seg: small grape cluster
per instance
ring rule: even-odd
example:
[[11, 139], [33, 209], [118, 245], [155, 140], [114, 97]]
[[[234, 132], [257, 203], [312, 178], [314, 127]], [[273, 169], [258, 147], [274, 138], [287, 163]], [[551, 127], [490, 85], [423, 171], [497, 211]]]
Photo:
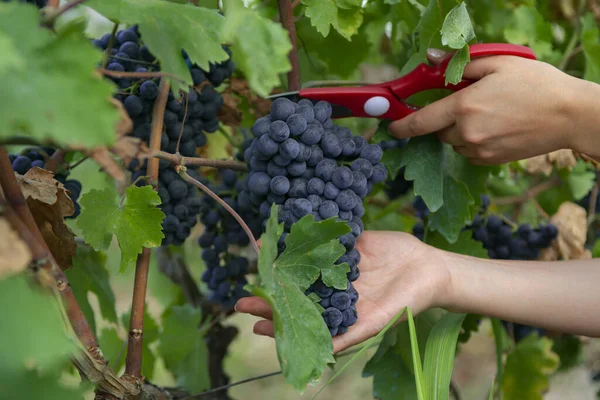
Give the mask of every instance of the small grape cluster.
[[[245, 231], [230, 213], [207, 194], [201, 198], [200, 219], [206, 229], [198, 239], [198, 243], [202, 250], [202, 257], [207, 268], [200, 279], [206, 283], [210, 291], [208, 300], [227, 308], [233, 307], [239, 299], [250, 294], [243, 288], [247, 281], [246, 276], [249, 263], [246, 257], [232, 254], [231, 246], [245, 247], [249, 245], [250, 240]], [[207, 184], [208, 187], [238, 213], [251, 230], [255, 239], [261, 235], [261, 221], [256, 213], [251, 210], [242, 211], [239, 206], [238, 199], [235, 194], [247, 189], [247, 181], [243, 179], [238, 180], [238, 173], [230, 169], [219, 170], [218, 176], [222, 184]]]
[[[12, 170], [23, 176], [31, 169], [35, 167], [43, 169], [45, 168], [47, 159], [53, 155], [56, 150], [50, 147], [43, 147], [36, 149], [26, 149], [20, 154], [9, 154], [9, 159], [12, 164]], [[78, 202], [82, 189], [81, 183], [77, 180], [71, 179], [67, 179], [67, 175], [60, 173], [54, 175], [55, 179], [63, 184], [65, 189], [68, 190], [68, 194], [74, 205], [74, 213], [71, 215], [64, 218], [69, 219], [77, 218], [81, 211], [80, 205]]]
[[232, 54], [230, 49], [226, 46], [222, 46], [223, 50], [229, 55], [228, 59], [219, 63], [209, 63], [209, 71], [205, 71], [196, 65], [192, 63], [187, 54], [183, 49], [182, 54], [186, 63], [190, 69], [194, 85], [199, 85], [207, 79], [213, 86], [218, 87], [227, 79], [231, 77], [235, 69], [235, 65], [232, 59]]
[[[164, 125], [161, 137], [161, 150], [172, 154], [178, 152], [183, 156], [194, 157], [198, 149], [207, 143], [206, 133], [214, 133], [219, 127], [218, 112], [223, 104], [223, 99], [211, 84], [192, 87], [178, 99], [170, 91], [164, 115]], [[197, 222], [197, 216], [200, 211], [200, 199], [194, 186], [182, 179], [179, 175], [169, 168], [169, 162], [161, 160], [159, 164], [159, 187], [158, 192], [162, 202], [160, 207], [166, 217], [163, 221], [163, 229], [165, 236], [162, 245], [181, 245], [189, 236], [192, 228]], [[152, 111], [159, 91], [156, 79], [144, 79], [118, 78], [110, 77], [120, 87], [115, 96], [123, 105], [133, 122], [133, 135], [147, 143], [150, 141], [151, 131]], [[136, 25], [116, 33], [106, 69], [110, 71], [124, 72], [155, 72], [160, 70], [160, 65], [142, 41]], [[141, 185], [146, 183], [143, 178], [147, 173], [147, 160], [141, 164], [135, 160], [128, 166], [132, 173], [132, 180]], [[206, 82], [205, 72], [194, 66], [190, 66], [195, 86]], [[106, 50], [110, 45], [111, 34], [92, 41], [99, 49]], [[224, 77], [219, 72], [217, 77]], [[190, 175], [193, 171], [187, 170]]]
[[315, 102], [305, 99], [296, 103], [282, 97], [273, 102], [269, 114], [256, 120], [252, 128], [255, 138], [243, 154], [249, 169], [247, 190], [240, 192], [238, 200], [242, 209], [257, 208], [264, 228], [273, 203], [279, 205], [278, 211], [279, 223], [284, 222], [284, 231], [277, 245], [280, 253], [285, 249], [285, 240], [293, 224], [306, 215], [312, 214], [315, 221], [336, 218], [347, 223], [352, 231], [339, 239], [347, 251], [336, 263], [347, 263], [350, 267], [346, 290], [340, 290], [326, 286], [320, 278], [306, 291], [307, 295], [315, 293], [321, 298], [320, 305], [325, 309], [322, 315], [333, 337], [344, 333], [357, 321], [355, 305], [358, 299], [358, 294], [351, 283], [359, 277], [360, 254], [355, 248], [356, 241], [365, 228], [361, 219], [365, 211], [362, 201], [375, 184], [383, 183], [387, 178], [387, 169], [381, 162], [383, 151], [379, 145], [369, 144], [362, 136], [353, 136], [351, 131], [347, 128], [334, 124], [331, 118], [332, 106], [324, 101]]

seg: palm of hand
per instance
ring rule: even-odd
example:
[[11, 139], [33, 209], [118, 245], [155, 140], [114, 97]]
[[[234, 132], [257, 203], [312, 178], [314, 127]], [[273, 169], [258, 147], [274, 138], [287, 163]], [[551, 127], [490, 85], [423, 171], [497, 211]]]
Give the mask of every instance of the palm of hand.
[[[353, 283], [360, 296], [357, 303], [358, 321], [348, 332], [333, 339], [335, 353], [363, 341], [377, 334], [399, 312], [408, 305], [415, 315], [431, 305], [435, 290], [441, 274], [432, 272], [430, 266], [439, 266], [439, 263], [429, 262], [435, 253], [431, 253], [432, 249], [410, 235], [398, 232], [366, 231], [357, 242], [357, 248], [361, 254], [360, 268], [361, 276]], [[252, 314], [266, 319], [255, 324], [254, 332], [260, 335], [273, 336], [272, 311], [267, 302], [257, 297], [242, 298], [236, 306], [237, 311]]]

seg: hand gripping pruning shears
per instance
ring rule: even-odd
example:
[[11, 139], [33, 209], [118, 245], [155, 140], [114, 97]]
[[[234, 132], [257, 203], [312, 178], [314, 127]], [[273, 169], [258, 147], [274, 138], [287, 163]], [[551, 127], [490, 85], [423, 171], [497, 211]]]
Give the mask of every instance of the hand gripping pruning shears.
[[[426, 90], [437, 89], [448, 89], [452, 91], [456, 91], [466, 88], [476, 80], [463, 79], [460, 83], [446, 85], [444, 74], [453, 55], [449, 55], [439, 64], [434, 66], [422, 63], [405, 75], [397, 79], [379, 84], [356, 86], [344, 86], [309, 88], [302, 89], [296, 92], [288, 92], [273, 95], [269, 98], [286, 97], [295, 99], [304, 98], [314, 101], [328, 101], [332, 106], [332, 118], [358, 117], [397, 120], [403, 118], [421, 108], [407, 103], [406, 99], [413, 95]], [[474, 44], [469, 47], [470, 58], [474, 59], [480, 57], [498, 55], [505, 55], [536, 59], [534, 52], [528, 47], [518, 45], [499, 43], [487, 43], [485, 44]]]

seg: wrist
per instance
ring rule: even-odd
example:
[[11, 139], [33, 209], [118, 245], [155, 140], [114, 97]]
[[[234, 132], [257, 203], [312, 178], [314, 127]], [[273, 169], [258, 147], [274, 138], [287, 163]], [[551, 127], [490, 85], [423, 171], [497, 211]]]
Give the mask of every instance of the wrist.
[[596, 158], [600, 157], [600, 104], [597, 99], [600, 99], [600, 85], [589, 81], [572, 77], [570, 79], [568, 87], [563, 98], [567, 112], [568, 118], [568, 124], [564, 132], [569, 138], [569, 148], [576, 151], [590, 156]]

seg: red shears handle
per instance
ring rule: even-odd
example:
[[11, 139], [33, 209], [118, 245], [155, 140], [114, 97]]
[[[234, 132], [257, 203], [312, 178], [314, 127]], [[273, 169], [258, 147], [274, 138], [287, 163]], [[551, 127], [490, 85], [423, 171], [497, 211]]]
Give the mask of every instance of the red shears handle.
[[[404, 100], [410, 96], [425, 90], [436, 89], [448, 89], [454, 91], [460, 90], [472, 84], [474, 80], [463, 79], [460, 83], [446, 85], [444, 74], [452, 56], [449, 56], [437, 66], [432, 66], [425, 63], [419, 65], [409, 73], [395, 80], [380, 84], [352, 87], [309, 88], [300, 90], [299, 96], [317, 101], [322, 100], [345, 107], [351, 111], [353, 117], [379, 118], [394, 120], [400, 119], [414, 112], [416, 108], [407, 104]], [[476, 44], [469, 46], [470, 58], [498, 55], [507, 55], [521, 57], [535, 60], [536, 56], [530, 48], [524, 46], [499, 43], [490, 43], [486, 44]]]

